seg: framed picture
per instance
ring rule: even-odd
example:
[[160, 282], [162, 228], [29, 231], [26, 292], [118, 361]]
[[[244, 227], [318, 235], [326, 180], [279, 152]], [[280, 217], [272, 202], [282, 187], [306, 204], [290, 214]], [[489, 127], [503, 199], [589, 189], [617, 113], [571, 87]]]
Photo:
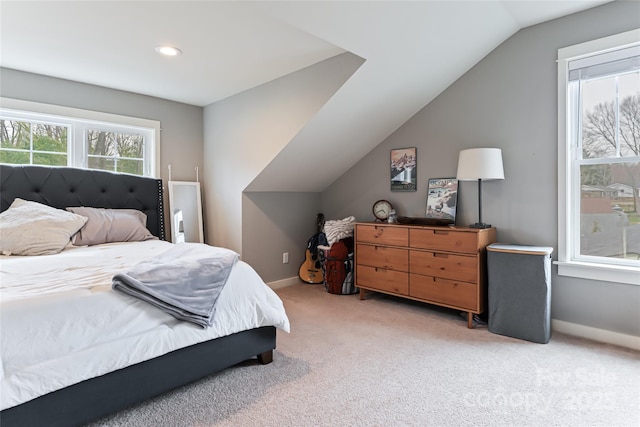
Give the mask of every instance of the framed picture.
[[391, 149], [390, 161], [391, 191], [417, 191], [417, 164], [416, 147], [411, 148]]
[[447, 224], [455, 224], [457, 202], [458, 180], [454, 178], [431, 178], [428, 182], [428, 188], [426, 210], [426, 218], [438, 219], [438, 223]]

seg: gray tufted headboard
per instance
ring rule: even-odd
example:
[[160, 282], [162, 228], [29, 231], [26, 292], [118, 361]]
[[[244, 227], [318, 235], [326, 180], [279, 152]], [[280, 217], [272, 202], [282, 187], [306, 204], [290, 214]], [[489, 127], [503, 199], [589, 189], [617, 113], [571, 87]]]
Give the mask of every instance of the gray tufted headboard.
[[144, 212], [147, 216], [147, 229], [162, 240], [166, 240], [165, 234], [162, 181], [157, 179], [97, 170], [80, 169], [67, 167], [51, 167], [24, 165], [10, 165], [0, 164], [0, 212], [6, 211], [15, 198], [39, 202], [60, 209], [76, 206], [121, 209], [136, 209]]

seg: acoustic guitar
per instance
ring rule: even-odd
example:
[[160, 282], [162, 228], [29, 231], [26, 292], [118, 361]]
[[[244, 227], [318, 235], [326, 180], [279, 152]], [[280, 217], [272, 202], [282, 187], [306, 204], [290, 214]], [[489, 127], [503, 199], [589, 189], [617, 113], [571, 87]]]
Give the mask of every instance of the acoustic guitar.
[[311, 284], [319, 284], [323, 283], [323, 277], [322, 266], [320, 261], [317, 247], [319, 239], [324, 223], [324, 214], [318, 213], [316, 220], [316, 232], [308, 241], [305, 253], [305, 260], [299, 268], [299, 277], [303, 282]]

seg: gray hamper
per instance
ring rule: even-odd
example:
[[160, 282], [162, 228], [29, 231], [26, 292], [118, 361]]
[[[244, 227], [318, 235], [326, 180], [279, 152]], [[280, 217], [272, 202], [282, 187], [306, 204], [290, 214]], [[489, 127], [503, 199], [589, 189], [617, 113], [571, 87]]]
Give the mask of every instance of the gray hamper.
[[488, 281], [488, 328], [490, 332], [539, 343], [548, 343], [551, 335], [550, 317], [551, 299], [551, 254], [554, 248], [500, 244], [492, 244], [487, 247]]

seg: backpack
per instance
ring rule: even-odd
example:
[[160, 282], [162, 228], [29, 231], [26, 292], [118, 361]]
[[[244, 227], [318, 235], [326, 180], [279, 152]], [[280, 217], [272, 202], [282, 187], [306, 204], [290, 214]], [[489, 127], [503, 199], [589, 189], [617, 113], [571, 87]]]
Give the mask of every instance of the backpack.
[[330, 250], [325, 253], [325, 258], [323, 261], [323, 270], [324, 284], [327, 292], [334, 294], [353, 294], [358, 292], [358, 288], [354, 286], [353, 273], [353, 238], [350, 237], [340, 240], [332, 244]]

